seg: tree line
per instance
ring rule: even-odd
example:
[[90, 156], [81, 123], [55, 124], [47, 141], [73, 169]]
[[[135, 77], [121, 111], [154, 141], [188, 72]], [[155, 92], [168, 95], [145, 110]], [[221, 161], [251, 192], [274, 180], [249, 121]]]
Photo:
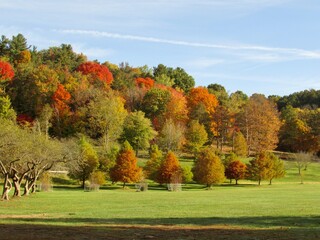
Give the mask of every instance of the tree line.
[[[195, 87], [195, 80], [181, 68], [172, 68], [161, 64], [152, 68], [147, 66], [133, 67], [124, 62], [118, 65], [108, 62], [89, 61], [85, 55], [73, 52], [72, 46], [67, 44], [38, 51], [36, 47], [28, 45], [24, 35], [18, 34], [10, 39], [2, 35], [0, 42], [0, 108], [1, 128], [18, 132], [22, 130], [27, 138], [17, 137], [17, 143], [0, 144], [1, 171], [5, 179], [4, 190], [9, 189], [16, 172], [20, 173], [19, 180], [36, 179], [46, 170], [59, 163], [64, 164], [70, 171], [70, 175], [84, 182], [97, 171], [111, 178], [120, 175], [111, 172], [115, 168], [122, 144], [126, 142], [131, 146], [137, 156], [141, 150], [152, 151], [150, 146], [157, 145], [163, 153], [188, 153], [197, 157], [205, 148], [214, 146], [221, 151], [227, 149], [239, 155], [261, 154], [277, 148], [282, 151], [320, 153], [320, 128], [319, 91], [308, 90], [285, 97], [271, 96], [267, 97], [261, 94], [254, 94], [250, 97], [240, 91], [229, 93], [220, 84], [211, 84], [206, 87]], [[46, 151], [57, 151], [57, 154], [49, 154], [43, 166], [31, 161], [40, 161], [42, 150], [22, 152], [19, 156], [19, 146], [24, 140], [36, 148], [42, 146], [36, 140], [51, 147]], [[64, 146], [69, 146], [72, 151], [63, 152]], [[9, 139], [2, 130], [4, 142]], [[39, 156], [29, 157], [39, 151]], [[31, 182], [23, 186], [32, 186]]]

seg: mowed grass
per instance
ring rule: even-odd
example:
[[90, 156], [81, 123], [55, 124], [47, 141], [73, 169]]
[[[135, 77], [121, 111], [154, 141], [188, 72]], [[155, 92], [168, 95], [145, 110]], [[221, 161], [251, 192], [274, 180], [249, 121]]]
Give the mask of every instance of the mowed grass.
[[[275, 181], [271, 187], [265, 180], [260, 187], [254, 182], [241, 180], [239, 186], [225, 184], [218, 186], [214, 186], [212, 190], [207, 190], [204, 186], [196, 184], [190, 184], [183, 186], [182, 192], [169, 192], [162, 187], [151, 184], [148, 192], [136, 192], [133, 185], [126, 190], [118, 186], [107, 185], [98, 192], [85, 192], [81, 189], [73, 187], [56, 188], [51, 192], [39, 192], [34, 195], [0, 202], [0, 230], [4, 231], [12, 228], [21, 231], [25, 229], [43, 232], [44, 235], [33, 236], [33, 239], [59, 239], [67, 234], [67, 239], [146, 239], [150, 238], [161, 239], [306, 239], [320, 239], [320, 164], [316, 163], [309, 165], [304, 177], [304, 184], [299, 184], [300, 179], [293, 163], [286, 163], [288, 173], [286, 177]], [[2, 239], [30, 239], [19, 235]], [[50, 230], [60, 234], [51, 234]]]

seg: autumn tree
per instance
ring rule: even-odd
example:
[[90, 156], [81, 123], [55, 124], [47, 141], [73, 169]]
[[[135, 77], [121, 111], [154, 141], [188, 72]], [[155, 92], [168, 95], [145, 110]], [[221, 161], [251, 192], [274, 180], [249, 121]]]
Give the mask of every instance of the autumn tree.
[[159, 144], [163, 150], [168, 151], [175, 151], [179, 150], [182, 146], [184, 139], [184, 135], [185, 129], [182, 125], [178, 124], [175, 124], [172, 119], [168, 119], [165, 123], [160, 133], [159, 140]]
[[201, 124], [197, 121], [191, 121], [188, 128], [187, 129], [185, 134], [186, 140], [186, 149], [194, 154], [200, 151], [201, 147], [206, 143], [208, 139], [208, 135], [205, 129], [204, 125]]
[[144, 171], [145, 171], [147, 177], [152, 180], [155, 181], [158, 179], [159, 170], [162, 162], [162, 157], [163, 159], [162, 153], [159, 149], [157, 145], [153, 144], [155, 145], [151, 145], [150, 150], [150, 158], [146, 163], [144, 167]]
[[14, 70], [13, 68], [10, 64], [10, 63], [3, 61], [0, 60], [0, 83], [8, 82], [12, 80], [14, 76]]
[[280, 159], [274, 154], [272, 153], [268, 153], [269, 155], [269, 157], [272, 163], [272, 167], [270, 172], [269, 175], [269, 182], [270, 186], [272, 184], [272, 180], [275, 179], [284, 177], [286, 173], [285, 171], [284, 162]]
[[123, 147], [119, 153], [118, 157], [117, 157], [115, 166], [111, 169], [110, 176], [112, 181], [115, 182], [123, 182], [123, 186], [124, 188], [126, 183], [136, 182], [140, 180], [142, 172], [142, 169], [137, 166], [137, 159], [131, 146], [128, 141], [124, 141]]
[[77, 69], [77, 71], [81, 72], [82, 74], [87, 75], [92, 83], [94, 83], [96, 80], [101, 81], [101, 82], [107, 84], [105, 85], [109, 85], [112, 83], [113, 79], [113, 75], [105, 65], [100, 65], [99, 63], [93, 62], [84, 62], [86, 63], [82, 63]]
[[236, 185], [238, 184], [238, 180], [243, 179], [245, 178], [246, 174], [247, 167], [246, 164], [242, 163], [240, 160], [236, 160], [229, 163], [229, 164], [225, 170], [225, 174], [227, 178], [231, 180], [231, 179], [235, 179], [236, 183]]
[[242, 156], [243, 157], [247, 156], [248, 152], [248, 150], [246, 140], [244, 136], [241, 131], [239, 131], [235, 133], [234, 144], [234, 151], [238, 156]]
[[147, 118], [145, 118], [145, 114], [143, 112], [139, 111], [138, 112], [134, 112], [128, 115], [125, 120], [124, 125], [122, 136], [121, 139], [126, 140], [132, 145], [136, 152], [136, 155], [138, 155], [138, 150], [141, 149], [145, 149], [149, 147], [149, 142], [155, 137], [157, 133], [153, 130], [151, 123], [151, 121]]
[[160, 167], [157, 181], [161, 184], [166, 183], [172, 183], [177, 175], [180, 174], [180, 164], [177, 158], [174, 153], [169, 151], [162, 163]]
[[270, 179], [269, 178], [272, 170], [273, 164], [271, 158], [270, 160], [270, 155], [266, 152], [262, 152], [258, 154], [257, 155], [254, 159], [250, 160], [248, 167], [247, 165], [248, 171], [248, 175], [249, 179], [258, 181], [258, 185], [260, 186], [262, 180]]
[[172, 120], [175, 124], [179, 124], [183, 126], [187, 123], [189, 116], [188, 118], [188, 113], [187, 100], [183, 93], [173, 89], [171, 89], [170, 92], [171, 96], [169, 101], [167, 103], [166, 110], [164, 115], [165, 119], [172, 119]]
[[273, 104], [267, 99], [263, 95], [257, 94], [253, 94], [250, 98], [242, 113], [241, 124], [241, 130], [245, 135], [248, 146], [248, 152], [252, 151], [259, 152], [269, 150], [273, 150], [277, 146], [278, 140], [278, 136], [280, 125], [279, 115], [277, 110]]
[[136, 85], [141, 88], [148, 89], [152, 88], [154, 85], [154, 80], [148, 77], [144, 78], [138, 77], [140, 78], [136, 78]]
[[206, 148], [201, 151], [198, 155], [195, 161], [194, 166], [192, 170], [194, 176], [194, 180], [199, 183], [208, 185], [206, 186], [210, 188], [214, 184], [215, 184], [223, 182], [225, 178], [224, 173], [224, 167], [219, 157], [215, 155], [213, 150], [209, 148]]

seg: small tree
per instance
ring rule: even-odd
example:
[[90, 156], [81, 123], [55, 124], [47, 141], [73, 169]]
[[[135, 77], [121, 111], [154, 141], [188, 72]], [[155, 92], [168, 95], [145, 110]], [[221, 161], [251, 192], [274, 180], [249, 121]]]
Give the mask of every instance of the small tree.
[[154, 181], [156, 181], [158, 177], [158, 175], [162, 160], [162, 153], [159, 149], [157, 145], [152, 145], [151, 147], [150, 154], [150, 158], [146, 163], [144, 167], [144, 171], [145, 171], [148, 178]]
[[192, 171], [194, 175], [194, 180], [199, 183], [206, 184], [209, 188], [214, 184], [223, 182], [225, 178], [224, 173], [224, 167], [219, 157], [215, 155], [213, 150], [209, 148], [206, 148], [200, 152], [196, 160], [193, 168]]
[[313, 156], [311, 153], [304, 152], [301, 152], [294, 154], [294, 159], [296, 163], [296, 167], [298, 168], [298, 173], [300, 177], [301, 181], [301, 184], [303, 184], [303, 175], [304, 175], [302, 171], [305, 170], [305, 171], [307, 170], [307, 166], [311, 163]]
[[187, 183], [192, 182], [193, 178], [193, 175], [192, 170], [190, 166], [183, 166], [181, 167], [182, 175], [182, 181], [183, 183]]
[[246, 157], [248, 153], [248, 149], [246, 140], [243, 134], [240, 131], [235, 134], [234, 143], [234, 152], [239, 156]]
[[285, 171], [284, 165], [283, 161], [278, 158], [277, 156], [272, 153], [269, 153], [269, 158], [271, 159], [272, 163], [272, 168], [270, 172], [269, 177], [270, 185], [272, 184], [272, 180], [278, 178], [284, 177], [286, 172]]
[[259, 186], [261, 185], [261, 181], [269, 178], [272, 168], [273, 165], [271, 160], [267, 153], [265, 152], [261, 152], [261, 153], [257, 155], [254, 159], [252, 159], [247, 167], [248, 167], [248, 173], [249, 179], [253, 180], [257, 180]]
[[126, 183], [129, 183], [138, 181], [141, 177], [142, 172], [141, 168], [137, 166], [137, 159], [133, 150], [131, 146], [128, 141], [124, 141], [123, 147], [118, 156], [116, 162], [115, 166], [111, 169], [110, 175], [111, 179], [114, 183], [118, 181], [123, 182], [123, 187], [124, 189]]
[[97, 153], [93, 147], [84, 136], [82, 136], [79, 141], [80, 155], [78, 160], [76, 164], [72, 168], [70, 173], [71, 177], [78, 179], [80, 179], [82, 183], [82, 187], [84, 187], [85, 183], [85, 181], [89, 178], [90, 174], [96, 170], [99, 164], [98, 157]]
[[237, 160], [230, 162], [225, 171], [225, 174], [228, 179], [230, 179], [230, 183], [231, 181], [231, 179], [235, 179], [236, 183], [236, 185], [238, 184], [238, 180], [240, 179], [244, 179], [246, 175], [247, 166], [245, 164], [238, 160]]
[[167, 183], [171, 183], [174, 179], [180, 172], [180, 166], [179, 162], [177, 158], [173, 152], [168, 152], [167, 156], [166, 157], [162, 163], [159, 170], [158, 181], [160, 184]]

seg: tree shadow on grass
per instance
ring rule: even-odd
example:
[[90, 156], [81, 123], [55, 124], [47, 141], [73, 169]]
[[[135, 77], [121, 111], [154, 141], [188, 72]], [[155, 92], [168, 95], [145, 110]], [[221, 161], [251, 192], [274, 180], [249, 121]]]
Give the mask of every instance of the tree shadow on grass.
[[[222, 225], [240, 227], [270, 228], [280, 227], [289, 228], [317, 228], [320, 232], [320, 216], [305, 216], [301, 217], [289, 216], [276, 217], [272, 216], [254, 217], [244, 217], [226, 218], [222, 217], [200, 218], [80, 218], [75, 215], [75, 213], [69, 213], [70, 217], [60, 218], [41, 217], [31, 218], [21, 218], [17, 217], [8, 219], [8, 222], [33, 223], [60, 224], [84, 224], [107, 225], [147, 225], [151, 226], [162, 225], [173, 225], [171, 226], [186, 225], [198, 226], [205, 227], [203, 226]], [[2, 222], [6, 221], [4, 218]]]
[[182, 239], [188, 240], [195, 239], [199, 240], [210, 239], [220, 240], [224, 239], [251, 240], [255, 239], [268, 240], [272, 239], [291, 240], [301, 240], [320, 239], [320, 234], [318, 230], [307, 230], [299, 228], [256, 229], [240, 228], [233, 228], [226, 226], [204, 226], [190, 227], [186, 226], [182, 227], [176, 226], [139, 226], [133, 225], [93, 226], [87, 225], [83, 226], [64, 226], [35, 224], [0, 224], [1, 240], [11, 240], [16, 239], [23, 240], [27, 240], [31, 239], [36, 240], [75, 239], [79, 240], [86, 239], [93, 239], [97, 240], [102, 239], [106, 240], [111, 239], [167, 239], [165, 240]]

